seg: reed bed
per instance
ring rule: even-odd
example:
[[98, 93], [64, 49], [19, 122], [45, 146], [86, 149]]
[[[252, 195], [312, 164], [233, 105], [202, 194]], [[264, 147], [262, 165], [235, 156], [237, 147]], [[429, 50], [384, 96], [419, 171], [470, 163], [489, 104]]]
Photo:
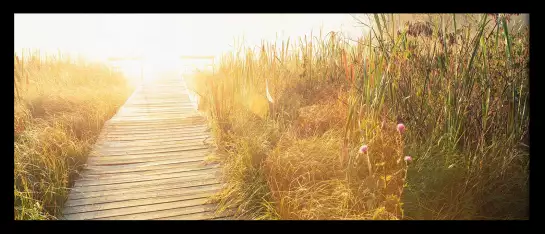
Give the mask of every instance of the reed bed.
[[111, 72], [105, 65], [88, 63], [81, 59], [74, 59], [60, 53], [43, 55], [39, 50], [25, 52], [21, 55], [14, 54], [14, 212], [16, 220], [56, 219], [60, 213], [63, 204], [67, 197], [69, 189], [72, 185], [103, 125], [127, 99], [133, 89], [121, 74]]
[[213, 123], [218, 146], [218, 160], [223, 164], [226, 187], [214, 199], [220, 203], [219, 211], [234, 208], [237, 216], [252, 219], [528, 219], [529, 144], [528, 139], [529, 115], [529, 27], [512, 27], [507, 15], [428, 15], [424, 21], [395, 25], [395, 15], [374, 14], [366, 24], [369, 30], [356, 40], [349, 40], [340, 33], [332, 32], [273, 43], [263, 43], [259, 50], [241, 46], [223, 56], [214, 74], [202, 72], [187, 81], [200, 96], [200, 108], [206, 111]]

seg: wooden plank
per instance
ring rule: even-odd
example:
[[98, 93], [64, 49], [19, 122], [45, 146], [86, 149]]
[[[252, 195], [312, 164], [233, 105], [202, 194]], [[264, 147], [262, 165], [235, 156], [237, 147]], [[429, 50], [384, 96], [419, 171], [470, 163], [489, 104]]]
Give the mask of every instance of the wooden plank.
[[237, 219], [232, 216], [225, 216], [227, 217], [214, 218], [211, 220], [235, 220]]
[[117, 175], [122, 176], [126, 174], [129, 176], [148, 175], [152, 174], [159, 173], [163, 170], [167, 172], [171, 170], [174, 171], [176, 170], [180, 172], [185, 171], [199, 170], [205, 168], [216, 167], [218, 166], [217, 162], [216, 164], [208, 163], [204, 161], [198, 161], [196, 162], [187, 162], [179, 163], [163, 164], [144, 166], [140, 166], [121, 168], [112, 169], [108, 168], [93, 168], [95, 167], [86, 168], [82, 171], [90, 178], [80, 178], [80, 180], [86, 180], [93, 179], [114, 177]]
[[168, 144], [163, 143], [155, 144], [137, 144], [136, 142], [123, 146], [111, 146], [102, 144], [95, 147], [94, 150], [99, 153], [104, 154], [123, 152], [132, 152], [136, 151], [143, 152], [154, 152], [159, 150], [176, 149], [182, 149], [195, 146], [206, 145], [206, 138], [197, 139], [185, 140], [172, 143]]
[[152, 220], [172, 216], [188, 214], [193, 214], [214, 211], [217, 205], [211, 204], [200, 204], [202, 205], [187, 206], [183, 206], [177, 205], [170, 209], [158, 210], [128, 215], [116, 216], [105, 218], [99, 218], [96, 220]]
[[105, 210], [125, 208], [134, 207], [164, 203], [176, 202], [189, 200], [196, 199], [208, 198], [212, 196], [218, 190], [213, 190], [211, 191], [204, 191], [199, 193], [191, 194], [182, 194], [180, 193], [169, 196], [153, 197], [138, 199], [124, 201], [112, 202], [97, 204], [80, 206], [70, 207], [66, 208], [63, 214], [74, 214]]
[[178, 172], [187, 172], [198, 171], [203, 169], [212, 168], [220, 168], [220, 164], [207, 164], [199, 162], [192, 164], [185, 165], [182, 167], [177, 167], [177, 165], [168, 166], [149, 168], [137, 168], [124, 170], [114, 171], [85, 171], [78, 180], [85, 181], [90, 180], [115, 179], [143, 177], [154, 175], [167, 174]]
[[188, 136], [193, 135], [199, 133], [209, 133], [209, 131], [207, 127], [204, 127], [200, 128], [189, 128], [182, 131], [180, 130], [165, 131], [149, 132], [140, 132], [132, 131], [128, 130], [123, 132], [119, 131], [117, 131], [107, 132], [107, 136], [110, 137], [129, 137], [137, 136], [141, 137], [143, 136], [151, 138], [151, 137], [156, 138], [165, 138], [179, 136], [190, 135]]
[[168, 145], [148, 146], [120, 147], [113, 147], [103, 146], [100, 148], [94, 148], [93, 155], [101, 156], [114, 155], [126, 155], [131, 153], [136, 152], [140, 154], [146, 153], [150, 153], [166, 151], [191, 149], [195, 147], [202, 147], [207, 145], [204, 139], [199, 139], [195, 141], [181, 143], [177, 145], [171, 145], [173, 144]]
[[[154, 184], [149, 181], [160, 181], [170, 179], [179, 179], [190, 178], [209, 177], [213, 175], [219, 175], [220, 171], [217, 167], [215, 168], [207, 168], [198, 170], [186, 171], [181, 172], [177, 171], [170, 173], [156, 174], [139, 176], [135, 175], [132, 177], [121, 177], [106, 179], [108, 178], [102, 178], [99, 180], [83, 180], [79, 181], [74, 185], [73, 189], [87, 189], [100, 190], [99, 187], [103, 190], [106, 188], [116, 189], [125, 187], [136, 186], [132, 184]], [[82, 175], [85, 177], [86, 175]]]
[[198, 199], [184, 200], [164, 203], [122, 208], [107, 210], [101, 210], [89, 212], [71, 214], [65, 215], [65, 219], [76, 219], [80, 220], [93, 219], [106, 219], [137, 220], [142, 220], [146, 219], [159, 218], [164, 216], [164, 214], [157, 214], [157, 211], [176, 210], [176, 208], [180, 208], [180, 210], [185, 210], [182, 208], [191, 209], [197, 207], [197, 209], [204, 211], [208, 211], [201, 206], [207, 202], [209, 198], [196, 198]]
[[[145, 103], [145, 105], [150, 106], [159, 105], [154, 103], [156, 102], [161, 101], [168, 101], [172, 102], [175, 101], [179, 102], [184, 100], [186, 104], [190, 103], [190, 99], [188, 97], [182, 96], [173, 96], [169, 97], [165, 96], [159, 97], [153, 97], [148, 95], [148, 97], [138, 96], [133, 99], [134, 102], [130, 102], [128, 106], [129, 108], [134, 103], [138, 104], [142, 104]], [[188, 93], [183, 94], [181, 92], [180, 95], [188, 95]], [[161, 91], [149, 91], [152, 92], [163, 92]], [[145, 92], [143, 91], [139, 93], [141, 95]]]
[[164, 137], [153, 137], [142, 135], [136, 135], [130, 136], [132, 135], [118, 136], [109, 136], [107, 135], [99, 137], [97, 144], [102, 144], [102, 142], [111, 141], [130, 141], [151, 140], [149, 139], [158, 140], [163, 140], [171, 138], [180, 137], [189, 137], [204, 136], [208, 134], [207, 132], [197, 132], [195, 133], [187, 133], [170, 135], [166, 135], [166, 133]]
[[88, 158], [88, 167], [94, 163], [98, 163], [95, 165], [109, 165], [117, 163], [131, 163], [144, 162], [161, 161], [177, 159], [201, 158], [205, 158], [209, 155], [213, 155], [215, 153], [209, 148], [203, 148], [187, 151], [177, 151], [157, 152], [150, 154], [137, 154], [115, 155], [106, 155], [98, 156], [98, 155]]
[[213, 139], [213, 137], [208, 134], [198, 134], [200, 135], [188, 136], [178, 136], [170, 138], [149, 139], [145, 139], [129, 141], [119, 141], [113, 140], [107, 141], [97, 142], [98, 145], [103, 146], [103, 145], [110, 146], [114, 146], [118, 147], [129, 146], [138, 143], [145, 144], [166, 143], [164, 144], [178, 142], [186, 140], [207, 139]]
[[88, 160], [88, 166], [95, 165], [99, 166], [102, 165], [107, 165], [115, 163], [136, 163], [151, 162], [158, 161], [156, 162], [165, 161], [179, 159], [181, 158], [186, 159], [192, 158], [200, 160], [209, 156], [215, 153], [208, 148], [203, 148], [203, 149], [188, 151], [177, 151], [160, 153], [148, 154], [138, 154], [140, 155], [129, 154], [121, 156], [106, 156], [108, 155], [89, 157]]
[[139, 93], [141, 95], [137, 96], [141, 98], [152, 97], [163, 98], [172, 97], [183, 98], [185, 93], [186, 95], [188, 92], [188, 90], [183, 88], [185, 87], [172, 83], [171, 86], [173, 87], [157, 86], [146, 86], [141, 89]]
[[190, 187], [179, 187], [154, 191], [147, 191], [135, 193], [116, 194], [97, 197], [93, 197], [82, 199], [68, 200], [64, 205], [64, 207], [72, 207], [112, 202], [116, 202], [130, 200], [138, 199], [155, 197], [172, 196], [179, 195], [196, 194], [208, 191], [215, 191], [220, 190], [221, 186], [218, 182], [213, 184]]
[[98, 142], [95, 148], [100, 147], [121, 147], [132, 146], [137, 143], [141, 143], [138, 145], [143, 145], [166, 144], [174, 144], [186, 142], [203, 141], [209, 139], [215, 139], [209, 134], [202, 133], [204, 134], [186, 135], [180, 135], [174, 136], [170, 138], [151, 138], [138, 140], [128, 141], [127, 140], [123, 141], [117, 141], [113, 139], [108, 141], [104, 141]]
[[[155, 113], [159, 114], [166, 113], [173, 113], [188, 112], [188, 110], [194, 110], [194, 107], [192, 103], [187, 102], [184, 104], [177, 104], [176, 106], [170, 105], [172, 106], [157, 106], [153, 105], [153, 106], [148, 105], [144, 106], [139, 105], [137, 106], [128, 106], [122, 109], [121, 109], [120, 113], [122, 114], [129, 113], [140, 113], [155, 112]], [[160, 111], [161, 113], [156, 113], [159, 112]]]
[[72, 190], [68, 200], [85, 200], [90, 198], [99, 197], [119, 195], [120, 196], [127, 194], [132, 194], [145, 192], [166, 190], [170, 189], [179, 188], [186, 188], [202, 186], [220, 183], [217, 178], [209, 178], [205, 179], [199, 178], [195, 178], [192, 180], [181, 181], [179, 180], [173, 180], [163, 183], [159, 183], [152, 186], [145, 186], [118, 190], [98, 191], [84, 192], [80, 192], [76, 190]]
[[211, 135], [205, 132], [200, 132], [202, 133], [187, 133], [175, 135], [168, 135], [164, 137], [152, 137], [139, 135], [131, 136], [103, 136], [98, 139], [97, 140], [96, 145], [101, 145], [106, 142], [119, 142], [124, 143], [122, 142], [139, 141], [163, 141], [171, 139], [181, 138], [200, 137], [209, 136]]
[[216, 168], [205, 168], [201, 169], [188, 171], [178, 171], [170, 173], [166, 173], [149, 175], [145, 175], [133, 173], [133, 176], [128, 178], [117, 178], [107, 179], [103, 178], [99, 180], [81, 180], [76, 184], [75, 188], [83, 187], [98, 186], [102, 187], [108, 185], [124, 184], [140, 182], [151, 181], [162, 179], [173, 178], [190, 177], [200, 175], [206, 175], [217, 172], [219, 170]]
[[160, 140], [176, 138], [182, 138], [210, 136], [210, 133], [207, 128], [202, 128], [200, 129], [188, 129], [184, 131], [175, 129], [171, 131], [155, 132], [148, 132], [126, 131], [123, 132], [119, 131], [115, 131], [109, 132], [103, 137], [108, 138], [100, 141], [102, 142], [97, 142], [97, 144], [102, 145], [103, 142], [110, 141], [115, 141], [115, 139], [128, 139], [145, 140]]
[[172, 105], [153, 105], [149, 104], [145, 105], [128, 105], [123, 107], [120, 111], [121, 114], [127, 113], [140, 112], [144, 112], [148, 111], [152, 112], [157, 111], [162, 111], [156, 114], [161, 114], [166, 113], [173, 112], [178, 113], [179, 111], [193, 113], [194, 109], [191, 105], [192, 103], [188, 101], [184, 102], [181, 102], [175, 105], [171, 104]]
[[[121, 129], [127, 129], [132, 130], [136, 128], [147, 128], [148, 131], [162, 130], [162, 128], [176, 128], [174, 127], [182, 128], [186, 128], [209, 127], [205, 119], [200, 119], [190, 118], [192, 119], [186, 118], [188, 119], [178, 120], [175, 122], [156, 122], [152, 123], [130, 122], [122, 122], [124, 123], [117, 122], [113, 124], [110, 123], [106, 130], [113, 130], [117, 128]], [[156, 127], [159, 129], [151, 129]]]
[[[179, 99], [165, 100], [161, 101], [151, 100], [147, 101], [141, 100], [136, 100], [130, 103], [131, 104], [123, 107], [125, 108], [140, 108], [145, 107], [143, 108], [149, 107], [156, 108], [173, 107], [177, 105], [188, 105], [192, 104], [190, 98], [181, 98]], [[161, 110], [156, 110], [159, 111]]]
[[166, 184], [174, 182], [182, 182], [215, 178], [217, 179], [220, 176], [215, 173], [210, 173], [206, 174], [200, 174], [191, 176], [175, 177], [164, 178], [147, 181], [143, 181], [127, 183], [119, 184], [114, 184], [95, 186], [91, 186], [81, 187], [77, 185], [81, 181], [77, 181], [72, 189], [74, 191], [81, 193], [93, 192], [104, 191], [119, 190], [131, 188], [156, 186], [162, 184]]
[[[157, 128], [157, 131], [162, 131], [170, 129], [176, 129], [174, 130], [183, 129], [191, 130], [200, 129], [196, 127], [202, 127], [206, 131], [211, 128], [201, 120], [198, 124], [197, 121], [193, 121], [193, 122], [173, 124], [155, 125], [149, 126], [151, 125], [138, 125], [128, 126], [130, 125], [120, 126], [119, 125], [110, 127], [104, 132], [107, 133], [112, 132], [118, 130], [118, 128], [124, 131], [137, 131], [148, 130], [149, 132], [149, 128]], [[194, 128], [189, 128], [194, 125]]]
[[197, 143], [210, 144], [212, 143], [213, 138], [205, 135], [199, 135], [201, 136], [183, 137], [179, 137], [182, 139], [168, 139], [168, 138], [148, 140], [136, 141], [115, 141], [105, 142], [95, 146], [94, 149], [95, 151], [106, 150], [116, 150], [130, 149], [134, 151], [136, 149], [143, 149], [157, 147], [169, 147], [184, 146], [184, 144], [193, 144]]
[[229, 220], [233, 219], [232, 215], [228, 213], [220, 214], [216, 214], [216, 212], [214, 211], [208, 211], [204, 212], [201, 212], [182, 215], [178, 215], [174, 216], [166, 217], [155, 219], [156, 220]]
[[158, 122], [149, 123], [133, 122], [122, 122], [124, 123], [119, 122], [119, 121], [113, 124], [109, 124], [106, 126], [108, 126], [107, 130], [111, 128], [126, 128], [130, 130], [135, 129], [140, 129], [145, 128], [147, 129], [156, 127], [159, 128], [185, 127], [192, 126], [196, 126], [200, 125], [204, 126], [208, 126], [208, 124], [205, 119], [188, 119], [190, 118], [183, 120], [179, 120], [175, 122], [170, 123]]
[[[205, 158], [205, 154], [200, 155], [189, 155], [186, 157], [182, 157], [178, 156], [174, 158], [166, 160], [159, 160], [155, 162], [130, 163], [115, 163], [115, 161], [110, 161], [110, 164], [104, 165], [87, 165], [86, 168], [88, 170], [115, 170], [129, 168], [139, 168], [137, 167], [144, 168], [149, 166], [168, 165], [177, 164], [179, 165], [183, 163], [189, 162], [193, 162], [202, 160]], [[118, 159], [123, 159], [123, 157], [119, 156]]]
[[203, 116], [192, 115], [194, 116], [188, 116], [188, 117], [169, 120], [164, 120], [159, 122], [157, 121], [148, 120], [132, 121], [128, 121], [118, 118], [120, 117], [115, 117], [109, 120], [108, 124], [107, 122], [108, 127], [113, 125], [121, 127], [122, 126], [145, 126], [152, 127], [164, 125], [175, 125], [188, 123], [192, 123], [192, 121], [202, 121]]
[[154, 132], [137, 130], [112, 130], [107, 132], [108, 137], [122, 137], [141, 136], [163, 138], [182, 136], [187, 135], [191, 136], [197, 133], [209, 133], [208, 127], [201, 127], [199, 128], [190, 128], [180, 129], [162, 130]]
[[[202, 120], [204, 117], [196, 113], [190, 113], [192, 114], [188, 114], [188, 116], [181, 118], [165, 120], [158, 122], [153, 120], [147, 119], [149, 120], [141, 120], [137, 121], [133, 120], [134, 121], [128, 121], [123, 119], [123, 116], [117, 116], [111, 117], [113, 118], [108, 121], [112, 121], [110, 123], [114, 122], [116, 124], [121, 126], [137, 124], [179, 124], [193, 120]], [[142, 108], [147, 108], [145, 107], [139, 107]]]
[[143, 162], [146, 163], [158, 163], [156, 164], [150, 164], [147, 166], [140, 166], [141, 163], [127, 164], [109, 164], [112, 166], [104, 165], [99, 166], [95, 165], [89, 165], [85, 168], [81, 174], [90, 175], [107, 175], [114, 176], [118, 174], [120, 175], [123, 173], [137, 174], [139, 173], [159, 171], [162, 169], [173, 169], [184, 170], [195, 169], [199, 170], [204, 168], [208, 168], [217, 167], [219, 164], [207, 161], [203, 158], [201, 160], [179, 161], [181, 159], [176, 159], [169, 161]]
[[111, 179], [112, 180], [119, 179], [119, 180], [123, 179], [132, 178], [144, 178], [148, 176], [153, 176], [183, 172], [192, 172], [199, 171], [203, 169], [212, 168], [220, 168], [220, 165], [205, 165], [197, 167], [178, 168], [174, 167], [165, 169], [156, 168], [158, 169], [138, 171], [118, 172], [114, 173], [107, 171], [108, 172], [89, 173], [85, 172], [78, 181], [90, 181]]
[[143, 109], [138, 111], [128, 110], [121, 113], [119, 115], [125, 119], [142, 118], [148, 118], [146, 119], [155, 118], [165, 117], [172, 118], [176, 118], [180, 117], [182, 118], [188, 116], [187, 110], [190, 109], [194, 110], [196, 108], [192, 107], [188, 107], [186, 108], [182, 108], [178, 110], [174, 111], [164, 111], [164, 113], [158, 113], [158, 111], [147, 110]]
[[202, 144], [194, 144], [196, 145], [185, 146], [187, 147], [171, 148], [158, 150], [154, 149], [150, 150], [124, 151], [115, 151], [117, 152], [104, 151], [96, 152], [98, 151], [91, 152], [90, 155], [91, 157], [112, 156], [138, 155], [155, 154], [170, 152], [180, 152], [198, 150], [204, 149], [208, 149], [210, 147], [209, 146]]
[[197, 115], [196, 111], [195, 113], [186, 113], [185, 115], [181, 116], [166, 118], [151, 118], [147, 117], [133, 118], [129, 118], [121, 115], [119, 116], [115, 116], [110, 120], [112, 121], [127, 122], [137, 122], [139, 123], [144, 122], [155, 121], [160, 122], [158, 121], [163, 121], [166, 123], [175, 123], [178, 121], [183, 121], [190, 117]]
[[185, 107], [179, 107], [173, 110], [168, 109], [164, 108], [160, 108], [163, 110], [154, 110], [140, 107], [139, 109], [124, 109], [119, 113], [121, 117], [125, 118], [132, 117], [140, 117], [140, 115], [144, 115], [143, 117], [157, 116], [176, 115], [185, 116], [187, 115], [189, 111], [191, 111], [195, 110], [194, 106], [189, 106], [189, 105]]
[[[105, 166], [119, 164], [143, 163], [150, 162], [161, 162], [173, 160], [177, 160], [181, 157], [177, 155], [170, 155], [162, 156], [150, 154], [148, 155], [126, 156], [126, 157], [115, 156], [115, 159], [100, 159], [98, 156], [93, 159], [88, 159], [87, 167], [94, 166]], [[201, 155], [203, 156], [198, 156], [186, 157], [191, 159], [184, 162], [179, 163], [188, 163], [205, 162], [210, 157], [207, 155]], [[102, 157], [105, 158], [107, 157]]]
[[152, 120], [160, 121], [173, 120], [182, 120], [190, 116], [194, 115], [195, 114], [191, 114], [187, 113], [189, 114], [185, 114], [174, 117], [170, 117], [166, 118], [145, 116], [141, 117], [127, 117], [123, 116], [123, 120], [122, 121], [130, 122], [135, 121], [140, 121], [147, 120], [145, 121]]

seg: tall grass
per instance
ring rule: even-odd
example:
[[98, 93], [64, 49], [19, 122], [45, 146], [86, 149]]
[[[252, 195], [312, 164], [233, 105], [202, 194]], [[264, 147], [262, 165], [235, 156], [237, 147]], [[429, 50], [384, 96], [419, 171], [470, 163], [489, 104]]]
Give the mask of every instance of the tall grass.
[[113, 73], [105, 66], [77, 61], [61, 54], [45, 56], [36, 51], [26, 53], [14, 56], [14, 207], [15, 219], [23, 220], [34, 219], [54, 219], [58, 216], [78, 171], [85, 162], [87, 154], [99, 133], [104, 122], [109, 119], [124, 102], [133, 90], [120, 74]]
[[[529, 110], [528, 67], [529, 55], [528, 28], [522, 27], [512, 32], [504, 15], [496, 19], [486, 15], [471, 15], [479, 21], [464, 20], [452, 15], [430, 15], [427, 21], [396, 25], [394, 15], [371, 15], [369, 31], [353, 42], [334, 32], [271, 44], [264, 43], [258, 50], [242, 47], [223, 56], [215, 75], [202, 72], [189, 81], [201, 96], [201, 107], [208, 111], [213, 123], [227, 185], [215, 199], [220, 202], [221, 209], [235, 208], [239, 217], [257, 219], [528, 219], [529, 144], [528, 139]], [[400, 134], [395, 130], [397, 122], [406, 124], [407, 132]], [[357, 153], [363, 143], [369, 146], [368, 153]], [[409, 162], [402, 161], [409, 154], [413, 160]]]

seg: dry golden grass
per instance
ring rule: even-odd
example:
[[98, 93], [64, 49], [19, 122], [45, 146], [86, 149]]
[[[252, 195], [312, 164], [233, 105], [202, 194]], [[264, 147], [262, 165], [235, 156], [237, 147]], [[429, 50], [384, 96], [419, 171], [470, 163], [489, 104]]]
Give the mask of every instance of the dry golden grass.
[[[350, 46], [338, 33], [301, 38], [295, 43], [289, 41], [276, 45], [265, 44], [257, 51], [246, 48], [224, 55], [215, 75], [199, 73], [198, 82], [206, 85], [194, 87], [201, 96], [202, 106], [213, 122], [226, 186], [215, 198], [223, 209], [234, 208], [240, 217], [256, 219], [528, 219], [528, 175], [529, 155], [527, 138], [528, 130], [528, 31], [524, 29], [514, 32], [505, 31], [506, 21], [492, 21], [485, 15], [476, 15], [476, 23], [456, 24], [451, 15], [433, 15], [432, 31], [424, 38], [409, 35], [406, 28], [397, 34], [387, 15], [373, 15], [374, 25], [369, 33]], [[443, 34], [455, 32], [456, 44], [449, 44]], [[403, 135], [396, 131], [397, 122], [403, 122], [408, 129]], [[267, 103], [266, 90], [267, 82], [274, 103]], [[367, 153], [357, 153], [362, 144], [369, 146]], [[414, 159], [408, 164], [402, 159], [409, 155]], [[249, 100], [258, 100], [252, 105], [248, 105]]]
[[77, 176], [77, 172], [85, 161], [90, 148], [96, 139], [105, 121], [109, 119], [125, 101], [132, 91], [125, 78], [118, 74], [111, 74], [107, 67], [97, 64], [74, 63], [67, 60], [55, 59], [40, 60], [35, 56], [26, 57], [24, 63], [21, 58], [16, 58], [14, 68], [16, 97], [14, 101], [14, 204], [15, 219], [54, 219], [59, 214], [72, 183]]

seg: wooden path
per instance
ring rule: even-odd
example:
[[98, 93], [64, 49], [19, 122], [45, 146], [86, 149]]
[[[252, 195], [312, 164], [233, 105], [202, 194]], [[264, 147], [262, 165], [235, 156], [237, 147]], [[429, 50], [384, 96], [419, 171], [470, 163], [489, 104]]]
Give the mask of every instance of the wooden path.
[[197, 219], [230, 219], [224, 215], [215, 215], [215, 204], [207, 204], [208, 198], [220, 189], [218, 165], [205, 165], [204, 160], [213, 149], [209, 145], [211, 138], [206, 119], [197, 112], [189, 98], [187, 89], [180, 76], [172, 75], [161, 77], [143, 84], [137, 89], [115, 116], [106, 123], [81, 175], [73, 187], [63, 210], [64, 219], [82, 220], [86, 219], [103, 220], [149, 220], [172, 219], [178, 220]]

